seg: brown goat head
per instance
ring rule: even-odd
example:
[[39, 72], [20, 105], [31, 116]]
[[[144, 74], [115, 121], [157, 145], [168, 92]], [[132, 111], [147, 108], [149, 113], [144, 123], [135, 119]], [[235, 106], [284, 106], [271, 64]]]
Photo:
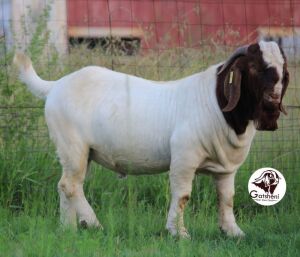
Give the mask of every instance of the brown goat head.
[[258, 130], [274, 130], [278, 129], [277, 122], [281, 112], [286, 113], [282, 103], [282, 100], [287, 88], [289, 81], [289, 74], [287, 68], [287, 62], [283, 50], [274, 42], [260, 42], [252, 45], [242, 47], [236, 50], [223, 65], [218, 68], [217, 79], [217, 97], [219, 105], [227, 122], [235, 131], [238, 135], [244, 133], [250, 120], [254, 121]]

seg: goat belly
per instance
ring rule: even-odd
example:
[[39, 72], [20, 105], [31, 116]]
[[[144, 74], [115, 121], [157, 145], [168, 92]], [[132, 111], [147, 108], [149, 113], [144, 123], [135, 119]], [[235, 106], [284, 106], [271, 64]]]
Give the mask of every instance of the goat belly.
[[[162, 120], [159, 114], [154, 117], [146, 114], [146, 118], [140, 118], [141, 114], [133, 111], [131, 117], [127, 118], [126, 111], [126, 106], [123, 110], [114, 115], [112, 120], [110, 113], [106, 107], [106, 114], [103, 108], [98, 111], [95, 120], [91, 121], [92, 127], [91, 132], [87, 133], [86, 140], [94, 153], [92, 159], [103, 166], [110, 169], [123, 174], [153, 174], [168, 171], [171, 158], [170, 143], [169, 142], [171, 133], [169, 127], [171, 126], [160, 126], [161, 122], [156, 120]], [[137, 107], [136, 110], [142, 110]]]
[[96, 162], [104, 167], [116, 172], [122, 175], [128, 174], [135, 175], [139, 175], [156, 174], [168, 171], [170, 163], [170, 158], [160, 159], [152, 159], [146, 156], [143, 158], [140, 156], [132, 156], [134, 155], [128, 156], [112, 156], [111, 154], [105, 153], [102, 151], [98, 151], [93, 149], [90, 158]]

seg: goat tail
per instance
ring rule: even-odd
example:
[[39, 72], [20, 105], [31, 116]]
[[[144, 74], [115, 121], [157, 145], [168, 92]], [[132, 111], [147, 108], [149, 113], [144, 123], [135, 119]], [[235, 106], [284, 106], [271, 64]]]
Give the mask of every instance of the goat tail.
[[37, 74], [34, 69], [32, 65], [32, 63], [29, 57], [23, 53], [19, 52], [17, 52], [14, 57], [13, 62], [18, 68], [19, 70], [19, 77], [22, 82], [26, 84], [31, 93], [37, 97], [42, 99], [46, 99], [47, 96], [51, 90], [53, 82], [54, 81], [46, 81], [41, 79]]

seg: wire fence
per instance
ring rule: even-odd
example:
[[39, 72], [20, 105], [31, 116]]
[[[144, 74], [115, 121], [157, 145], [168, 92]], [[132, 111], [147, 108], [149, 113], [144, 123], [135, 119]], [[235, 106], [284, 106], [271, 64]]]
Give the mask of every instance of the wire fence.
[[[250, 174], [256, 169], [270, 165], [286, 174], [291, 184], [300, 184], [293, 178], [300, 168], [300, 88], [299, 84], [300, 32], [300, 2], [289, 0], [214, 0], [210, 1], [198, 0], [142, 0], [75, 0], [33, 1], [25, 0], [13, 1], [1, 0], [0, 33], [0, 85], [1, 91], [0, 100], [0, 145], [3, 152], [11, 152], [23, 154], [27, 159], [43, 153], [49, 158], [55, 159], [54, 147], [50, 143], [46, 126], [43, 116], [43, 103], [33, 98], [18, 81], [16, 72], [11, 64], [14, 49], [25, 49], [31, 56], [39, 74], [45, 79], [54, 80], [85, 65], [100, 65], [116, 70], [155, 80], [173, 80], [203, 70], [210, 65], [223, 60], [238, 46], [260, 40], [276, 40], [284, 50], [288, 59], [291, 81], [284, 100], [289, 116], [281, 116], [277, 132], [258, 132], [246, 163], [242, 168]], [[4, 154], [3, 161], [12, 160], [14, 155]]]

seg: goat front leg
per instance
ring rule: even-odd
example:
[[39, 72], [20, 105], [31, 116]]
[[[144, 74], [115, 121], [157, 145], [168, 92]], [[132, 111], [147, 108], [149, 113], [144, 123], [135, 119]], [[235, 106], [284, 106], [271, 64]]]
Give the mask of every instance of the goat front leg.
[[183, 238], [190, 238], [189, 234], [184, 225], [184, 209], [190, 197], [191, 192], [192, 188], [192, 183], [194, 175], [194, 172], [190, 171], [190, 172], [187, 171], [188, 174], [184, 174], [184, 170], [178, 171], [180, 170], [170, 170], [170, 179], [171, 195], [172, 195], [168, 218], [166, 227], [173, 236], [177, 235]]
[[235, 172], [230, 174], [215, 175], [215, 182], [217, 191], [218, 201], [218, 220], [220, 229], [228, 235], [228, 236], [241, 237], [245, 235], [243, 231], [239, 227], [236, 223], [235, 217], [233, 211], [234, 184]]
[[183, 156], [176, 156], [172, 155], [172, 159], [171, 163], [169, 176], [170, 180], [171, 195], [172, 195], [170, 207], [166, 227], [172, 235], [177, 235], [183, 238], [190, 238], [189, 234], [184, 225], [184, 209], [190, 197], [192, 189], [192, 184], [195, 173], [200, 161], [198, 156], [193, 153], [189, 152], [185, 152]]

